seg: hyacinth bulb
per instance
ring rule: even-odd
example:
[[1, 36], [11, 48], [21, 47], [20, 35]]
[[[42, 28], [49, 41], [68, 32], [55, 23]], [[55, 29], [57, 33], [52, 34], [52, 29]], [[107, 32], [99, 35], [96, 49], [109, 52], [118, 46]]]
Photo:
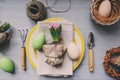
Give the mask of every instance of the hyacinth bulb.
[[55, 43], [58, 42], [59, 42], [61, 34], [62, 26], [62, 25], [55, 23], [51, 23], [49, 27], [49, 29], [54, 43], [55, 41]]

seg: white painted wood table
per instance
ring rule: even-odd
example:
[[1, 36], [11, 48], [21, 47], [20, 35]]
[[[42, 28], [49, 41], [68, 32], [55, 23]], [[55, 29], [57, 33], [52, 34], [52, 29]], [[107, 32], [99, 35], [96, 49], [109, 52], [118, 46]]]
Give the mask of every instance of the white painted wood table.
[[[13, 36], [9, 44], [4, 46], [0, 46], [0, 57], [5, 56], [9, 57], [10, 58], [14, 61], [15, 65], [15, 72], [14, 74], [10, 74], [0, 70], [0, 80], [114, 80], [114, 79], [108, 76], [105, 72], [103, 66], [103, 61], [106, 50], [111, 48], [120, 46], [120, 21], [118, 22], [114, 25], [109, 27], [109, 26], [104, 27], [97, 24], [91, 19], [90, 12], [90, 8], [92, 0], [72, 0], [72, 6], [70, 10], [68, 12], [64, 13], [54, 13], [47, 9], [48, 13], [48, 18], [58, 17], [67, 19], [67, 20], [71, 21], [76, 25], [78, 26], [84, 37], [86, 43], [88, 35], [88, 33], [92, 31], [94, 33], [95, 37], [95, 45], [94, 49], [95, 63], [95, 69], [93, 73], [90, 73], [88, 69], [88, 49], [86, 45], [85, 55], [84, 59], [82, 63], [79, 67], [74, 73], [74, 75], [73, 77], [65, 78], [53, 78], [49, 77], [39, 76], [36, 74], [36, 70], [34, 69], [33, 68], [27, 60], [27, 71], [22, 71], [20, 68], [20, 62], [21, 64], [20, 57], [20, 52], [21, 42], [17, 29], [21, 29], [28, 28], [29, 30], [36, 24], [26, 16], [25, 11], [26, 3], [27, 3], [31, 0], [0, 0], [0, 21], [4, 22], [7, 21], [11, 23], [12, 27], [12, 36]], [[69, 0], [57, 0], [59, 1], [55, 4], [58, 4], [56, 8], [53, 9], [63, 9], [67, 8], [67, 4], [65, 3]], [[45, 5], [46, 6], [45, 0], [41, 0]], [[47, 0], [51, 3], [55, 0]]]

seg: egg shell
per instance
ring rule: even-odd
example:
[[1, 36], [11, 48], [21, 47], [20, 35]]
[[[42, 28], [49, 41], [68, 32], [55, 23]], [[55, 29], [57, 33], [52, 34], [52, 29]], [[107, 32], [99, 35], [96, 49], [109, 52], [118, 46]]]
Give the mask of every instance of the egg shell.
[[77, 45], [75, 45], [72, 41], [70, 44], [69, 42], [67, 49], [69, 58], [72, 60], [77, 60], [79, 58], [80, 54], [80, 50], [79, 50]]
[[32, 45], [34, 49], [38, 49], [38, 50], [42, 48], [42, 47], [45, 42], [45, 34], [43, 33], [39, 33], [39, 34], [35, 36], [32, 40]]
[[6, 72], [13, 73], [14, 71], [14, 63], [12, 62], [13, 61], [6, 57], [4, 57], [0, 59], [0, 68]]
[[104, 0], [100, 5], [98, 11], [100, 16], [105, 17], [105, 18], [109, 16], [111, 11], [111, 4], [109, 0]]

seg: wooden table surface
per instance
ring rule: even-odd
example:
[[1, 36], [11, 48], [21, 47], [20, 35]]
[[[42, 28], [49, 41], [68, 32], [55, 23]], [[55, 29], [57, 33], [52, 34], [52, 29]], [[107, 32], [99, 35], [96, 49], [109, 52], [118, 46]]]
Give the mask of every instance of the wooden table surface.
[[[0, 70], [0, 80], [114, 80], [114, 78], [109, 77], [105, 72], [103, 66], [103, 60], [107, 49], [109, 49], [115, 47], [119, 47], [120, 45], [120, 21], [118, 21], [115, 25], [109, 26], [100, 26], [100, 25], [95, 23], [91, 18], [90, 12], [90, 8], [92, 0], [71, 0], [72, 2], [71, 8], [68, 12], [64, 13], [54, 13], [52, 12], [46, 7], [48, 14], [48, 18], [52, 18], [57, 17], [64, 18], [72, 22], [76, 25], [77, 25], [81, 32], [82, 32], [85, 42], [86, 43], [88, 35], [89, 32], [93, 32], [95, 36], [95, 45], [94, 49], [95, 69], [93, 73], [90, 73], [88, 69], [88, 48], [86, 45], [85, 55], [84, 59], [82, 63], [76, 71], [74, 71], [74, 75], [73, 77], [65, 78], [53, 78], [49, 77], [39, 76], [36, 74], [36, 70], [34, 69], [33, 68], [27, 60], [27, 71], [22, 71], [20, 68], [21, 61], [20, 60], [20, 52], [21, 42], [18, 31], [16, 30], [21, 29], [28, 29], [30, 30], [35, 24], [34, 22], [27, 17], [25, 11], [26, 3], [27, 3], [31, 0], [0, 0], [0, 21], [3, 22], [7, 21], [8, 23], [9, 21], [12, 26], [12, 28], [11, 32], [13, 37], [12, 38], [9, 44], [8, 44], [1, 46], [0, 47], [0, 57], [6, 56], [13, 60], [13, 61], [15, 65], [15, 72], [14, 74], [10, 74]], [[58, 9], [62, 10], [67, 8], [68, 4], [68, 0], [58, 0], [57, 5], [54, 9]], [[48, 0], [51, 5], [55, 0]], [[46, 5], [46, 4], [45, 0], [39, 0], [42, 2]]]

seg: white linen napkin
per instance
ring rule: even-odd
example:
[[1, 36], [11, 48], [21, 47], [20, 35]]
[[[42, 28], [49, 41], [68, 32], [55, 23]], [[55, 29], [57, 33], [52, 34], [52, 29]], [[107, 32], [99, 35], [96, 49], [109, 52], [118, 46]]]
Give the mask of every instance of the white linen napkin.
[[[61, 66], [57, 67], [52, 67], [54, 66], [49, 65], [46, 63], [45, 62], [45, 56], [43, 52], [37, 51], [38, 58], [37, 69], [37, 74], [39, 75], [54, 76], [60, 76], [73, 75], [73, 68], [72, 70], [73, 63], [69, 58], [66, 52], [66, 55], [65, 53], [64, 60]], [[72, 23], [57, 21], [58, 22], [54, 22], [62, 25], [62, 30], [61, 34], [62, 38], [64, 41], [66, 45], [71, 42], [73, 42], [73, 25]], [[50, 43], [52, 42], [52, 38], [50, 33], [48, 29], [48, 27], [50, 23], [48, 22], [39, 22], [37, 23], [39, 31], [40, 32], [44, 32], [46, 37], [46, 43]]]

